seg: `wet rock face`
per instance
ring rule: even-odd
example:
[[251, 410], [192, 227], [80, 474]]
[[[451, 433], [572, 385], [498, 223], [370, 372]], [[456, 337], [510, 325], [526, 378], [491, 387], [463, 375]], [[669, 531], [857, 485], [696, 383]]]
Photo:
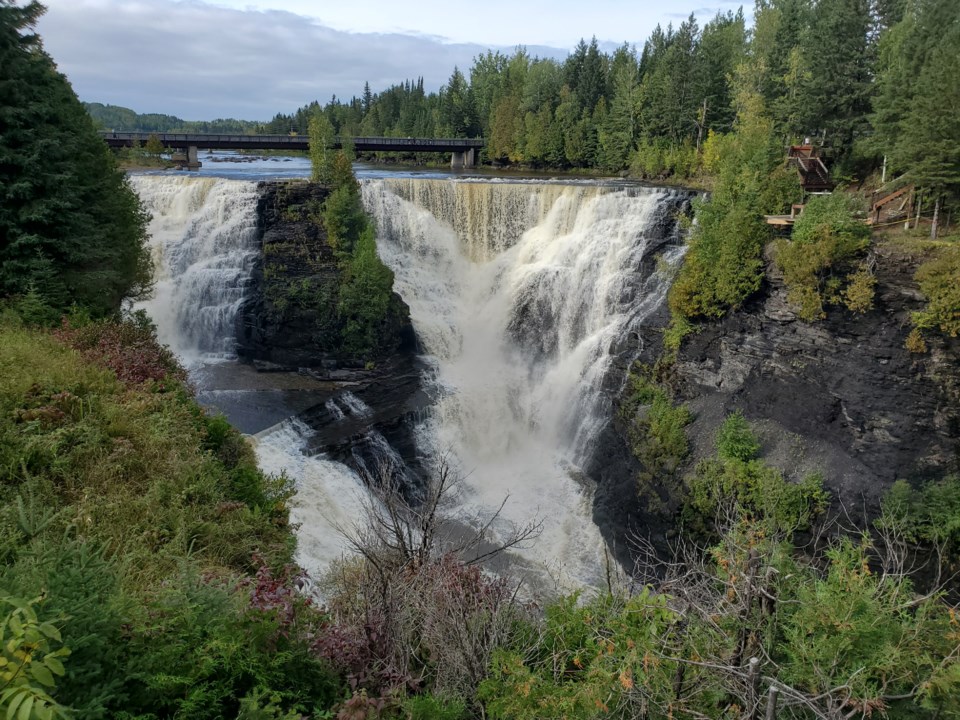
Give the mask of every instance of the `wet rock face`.
[[414, 338], [405, 304], [402, 318], [389, 317], [382, 329], [381, 353], [376, 358], [355, 358], [340, 352], [340, 322], [336, 311], [341, 273], [319, 217], [330, 189], [314, 183], [264, 182], [259, 187], [258, 213], [262, 235], [260, 256], [252, 275], [250, 292], [237, 317], [237, 353], [241, 358], [252, 361], [263, 369], [308, 368], [331, 372], [364, 365], [367, 360], [383, 360], [397, 352], [404, 353], [413, 348]]
[[892, 251], [881, 249], [876, 269], [878, 283], [874, 309], [862, 316], [834, 308], [824, 320], [810, 324], [797, 319], [787, 302], [785, 289], [774, 275], [763, 293], [741, 310], [687, 340], [676, 368], [682, 394], [698, 417], [689, 430], [696, 456], [709, 455], [716, 426], [729, 413], [739, 409], [758, 428], [765, 456], [792, 478], [819, 471], [836, 499], [856, 515], [873, 514], [882, 495], [896, 479], [917, 481], [960, 471], [960, 342], [939, 338], [930, 341], [931, 352], [921, 355], [909, 353], [903, 345], [910, 330], [910, 313], [923, 305], [913, 279], [916, 264]]
[[[688, 404], [696, 419], [686, 430], [692, 449], [686, 472], [701, 458], [713, 455], [716, 430], [727, 415], [739, 409], [758, 433], [764, 458], [794, 480], [819, 471], [837, 504], [855, 521], [865, 522], [879, 511], [879, 500], [896, 479], [919, 482], [960, 472], [960, 341], [938, 337], [927, 340], [931, 351], [922, 355], [908, 353], [903, 344], [911, 328], [910, 313], [921, 308], [924, 300], [913, 280], [916, 261], [881, 247], [877, 257], [875, 309], [861, 316], [834, 307], [823, 321], [807, 323], [798, 319], [786, 300], [786, 290], [771, 268], [763, 290], [737, 312], [685, 339], [673, 376], [680, 399]], [[598, 483], [593, 516], [621, 561], [629, 566], [633, 558], [630, 536], [641, 536], [663, 550], [674, 529], [671, 518], [648, 511], [637, 497], [638, 461], [630, 454], [625, 425], [616, 416], [600, 439], [591, 473]], [[639, 361], [650, 363], [659, 355], [661, 343], [654, 316], [632, 341]], [[661, 327], [667, 323], [666, 311], [659, 315]]]

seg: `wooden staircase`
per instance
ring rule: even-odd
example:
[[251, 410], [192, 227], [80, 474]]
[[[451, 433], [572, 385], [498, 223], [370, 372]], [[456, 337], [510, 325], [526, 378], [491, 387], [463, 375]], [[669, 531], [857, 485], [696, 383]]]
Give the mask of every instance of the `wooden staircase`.
[[793, 165], [798, 171], [804, 192], [811, 193], [832, 191], [834, 186], [829, 176], [829, 171], [818, 154], [818, 150], [812, 145], [794, 145], [789, 148], [787, 160], [788, 165]]

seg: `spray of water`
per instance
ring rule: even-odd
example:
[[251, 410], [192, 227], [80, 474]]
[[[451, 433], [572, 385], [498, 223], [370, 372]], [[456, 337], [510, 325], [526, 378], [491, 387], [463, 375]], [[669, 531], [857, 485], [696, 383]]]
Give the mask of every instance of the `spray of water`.
[[473, 523], [495, 511], [508, 496], [497, 530], [505, 535], [536, 515], [544, 521], [543, 536], [523, 557], [565, 587], [599, 582], [604, 570], [603, 544], [591, 519], [590, 490], [578, 481], [579, 469], [609, 414], [609, 401], [599, 390], [612, 357], [610, 347], [662, 301], [665, 283], [643, 296], [638, 270], [666, 191], [552, 184], [470, 183], [436, 180], [386, 180], [364, 184], [365, 207], [377, 220], [379, 251], [396, 276], [396, 289], [411, 308], [412, 320], [433, 370], [432, 386], [437, 399], [433, 415], [419, 430], [421, 445], [453, 460], [467, 487], [455, 512], [464, 522]]

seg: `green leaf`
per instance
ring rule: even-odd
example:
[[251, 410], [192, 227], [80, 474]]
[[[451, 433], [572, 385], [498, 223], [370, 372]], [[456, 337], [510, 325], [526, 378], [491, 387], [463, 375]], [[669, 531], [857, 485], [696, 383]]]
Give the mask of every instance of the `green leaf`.
[[14, 614], [9, 617], [8, 623], [10, 627], [14, 634], [18, 636], [23, 635], [24, 631], [24, 627], [22, 623], [18, 617]]
[[50, 623], [43, 623], [39, 626], [39, 630], [47, 637], [61, 642], [61, 633], [55, 626]]
[[17, 710], [21, 703], [25, 700], [28, 695], [28, 690], [25, 688], [13, 688], [10, 694], [12, 698], [8, 707], [6, 715], [6, 720], [13, 720]]
[[47, 668], [56, 675], [62, 676], [65, 672], [63, 664], [58, 658], [51, 654], [48, 654], [43, 661]]
[[36, 681], [45, 686], [51, 688], [55, 688], [56, 684], [51, 672], [44, 664], [32, 664], [29, 671]]
[[30, 718], [35, 700], [34, 696], [29, 696], [24, 700], [19, 709], [17, 715], [17, 720], [30, 720]]

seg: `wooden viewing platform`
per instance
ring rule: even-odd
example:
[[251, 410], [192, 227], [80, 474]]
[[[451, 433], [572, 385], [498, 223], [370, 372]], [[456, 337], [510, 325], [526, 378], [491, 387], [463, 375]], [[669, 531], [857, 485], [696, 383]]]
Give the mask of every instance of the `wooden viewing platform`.
[[792, 227], [796, 219], [802, 212], [804, 204], [792, 204], [790, 215], [768, 215], [764, 216], [767, 224], [779, 227]]

